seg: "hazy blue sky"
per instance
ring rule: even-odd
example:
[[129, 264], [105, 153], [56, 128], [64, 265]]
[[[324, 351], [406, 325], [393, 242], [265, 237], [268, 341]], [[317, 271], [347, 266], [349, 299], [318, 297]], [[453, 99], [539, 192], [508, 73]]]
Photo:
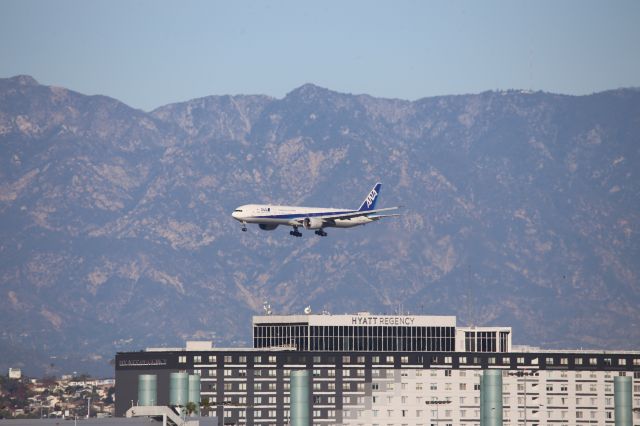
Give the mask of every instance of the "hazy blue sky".
[[640, 86], [640, 1], [385, 1], [252, 1], [61, 1], [1, 0], [0, 5], [0, 77], [29, 73], [42, 83], [67, 87], [88, 94], [107, 94], [146, 111], [167, 103], [214, 94], [266, 94], [279, 97], [308, 81], [337, 91], [409, 99], [446, 94], [471, 93], [494, 89], [521, 88], [575, 94], [584, 94], [619, 87]]

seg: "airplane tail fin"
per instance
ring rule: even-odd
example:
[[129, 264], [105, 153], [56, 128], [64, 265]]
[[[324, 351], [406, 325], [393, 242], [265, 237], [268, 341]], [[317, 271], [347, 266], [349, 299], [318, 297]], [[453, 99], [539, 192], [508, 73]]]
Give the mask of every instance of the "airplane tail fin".
[[366, 211], [375, 209], [375, 208], [382, 184], [379, 181], [371, 190], [357, 211]]

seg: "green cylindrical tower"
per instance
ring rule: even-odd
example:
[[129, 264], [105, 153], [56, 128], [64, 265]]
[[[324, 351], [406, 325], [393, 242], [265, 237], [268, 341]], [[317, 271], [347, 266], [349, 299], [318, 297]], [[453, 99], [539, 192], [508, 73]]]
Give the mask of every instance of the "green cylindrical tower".
[[480, 422], [481, 426], [485, 424], [486, 420], [485, 415], [485, 403], [484, 392], [483, 375], [480, 375], [479, 379], [480, 383]]
[[184, 407], [188, 401], [188, 379], [189, 375], [186, 373], [174, 372], [170, 373], [169, 396], [169, 404], [173, 406], [179, 406], [183, 408], [179, 411], [184, 414]]
[[189, 375], [188, 380], [188, 402], [192, 402], [192, 403], [196, 404], [196, 409], [194, 414], [200, 415], [200, 375]]
[[305, 370], [291, 371], [291, 384], [290, 388], [291, 402], [291, 426], [311, 426], [311, 396], [310, 389], [311, 387], [309, 371]]
[[502, 370], [484, 370], [481, 382], [481, 412], [483, 416], [481, 418], [481, 426], [502, 426], [503, 422], [502, 387]]
[[152, 406], [157, 405], [157, 375], [151, 374], [142, 374], [138, 376], [138, 405], [143, 406]]
[[615, 415], [615, 426], [632, 426], [632, 378], [629, 376], [614, 376], [614, 393]]

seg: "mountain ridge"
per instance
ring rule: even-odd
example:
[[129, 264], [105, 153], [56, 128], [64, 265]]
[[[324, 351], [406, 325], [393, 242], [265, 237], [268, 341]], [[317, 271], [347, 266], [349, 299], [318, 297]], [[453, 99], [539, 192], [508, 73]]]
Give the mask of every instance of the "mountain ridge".
[[[0, 338], [3, 367], [20, 365], [27, 371], [50, 373], [82, 368], [107, 375], [114, 351], [164, 345], [179, 346], [186, 338], [213, 338], [218, 345], [249, 345], [251, 314], [259, 313], [266, 298], [278, 312], [293, 313], [310, 304], [315, 310], [391, 312], [401, 305], [411, 312], [457, 315], [461, 324], [514, 326], [514, 342], [550, 347], [638, 348], [639, 330], [638, 180], [633, 166], [639, 158], [640, 94], [634, 90], [616, 90], [581, 96], [515, 91], [446, 96], [409, 101], [340, 93], [307, 84], [278, 99], [262, 95], [212, 96], [166, 105], [145, 113], [109, 97], [87, 96], [69, 90], [40, 85], [24, 76], [0, 80], [0, 287], [5, 297], [0, 304], [6, 326]], [[242, 232], [229, 215], [235, 206], [249, 202], [355, 207], [376, 180], [384, 182], [381, 205], [406, 205], [404, 216], [357, 229], [331, 231], [329, 237], [293, 239], [283, 230]]]

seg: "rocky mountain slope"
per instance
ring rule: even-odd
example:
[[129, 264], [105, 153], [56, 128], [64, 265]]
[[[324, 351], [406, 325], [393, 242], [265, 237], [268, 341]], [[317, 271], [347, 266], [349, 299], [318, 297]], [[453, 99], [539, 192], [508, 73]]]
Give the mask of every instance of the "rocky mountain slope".
[[[261, 312], [266, 299], [278, 313], [298, 313], [307, 305], [337, 313], [360, 311], [456, 314], [460, 324], [513, 325], [515, 342], [553, 348], [640, 348], [640, 251], [638, 234], [640, 222], [640, 91], [625, 89], [579, 97], [515, 91], [427, 98], [412, 102], [338, 93], [307, 84], [278, 99], [260, 96], [213, 96], [165, 106], [146, 114], [105, 96], [87, 96], [62, 88], [43, 86], [28, 76], [0, 79], [0, 315], [3, 325], [0, 340], [0, 368], [17, 365], [34, 374], [75, 370], [107, 375], [116, 350], [135, 350], [148, 346], [181, 345], [185, 339], [214, 338], [217, 345], [249, 345], [251, 315]], [[285, 229], [266, 232], [253, 227], [245, 234], [229, 214], [237, 206], [251, 201], [355, 208], [376, 180], [384, 182], [380, 204], [405, 206], [403, 217], [349, 230], [330, 230], [327, 239], [306, 232], [303, 238], [291, 238]]]

